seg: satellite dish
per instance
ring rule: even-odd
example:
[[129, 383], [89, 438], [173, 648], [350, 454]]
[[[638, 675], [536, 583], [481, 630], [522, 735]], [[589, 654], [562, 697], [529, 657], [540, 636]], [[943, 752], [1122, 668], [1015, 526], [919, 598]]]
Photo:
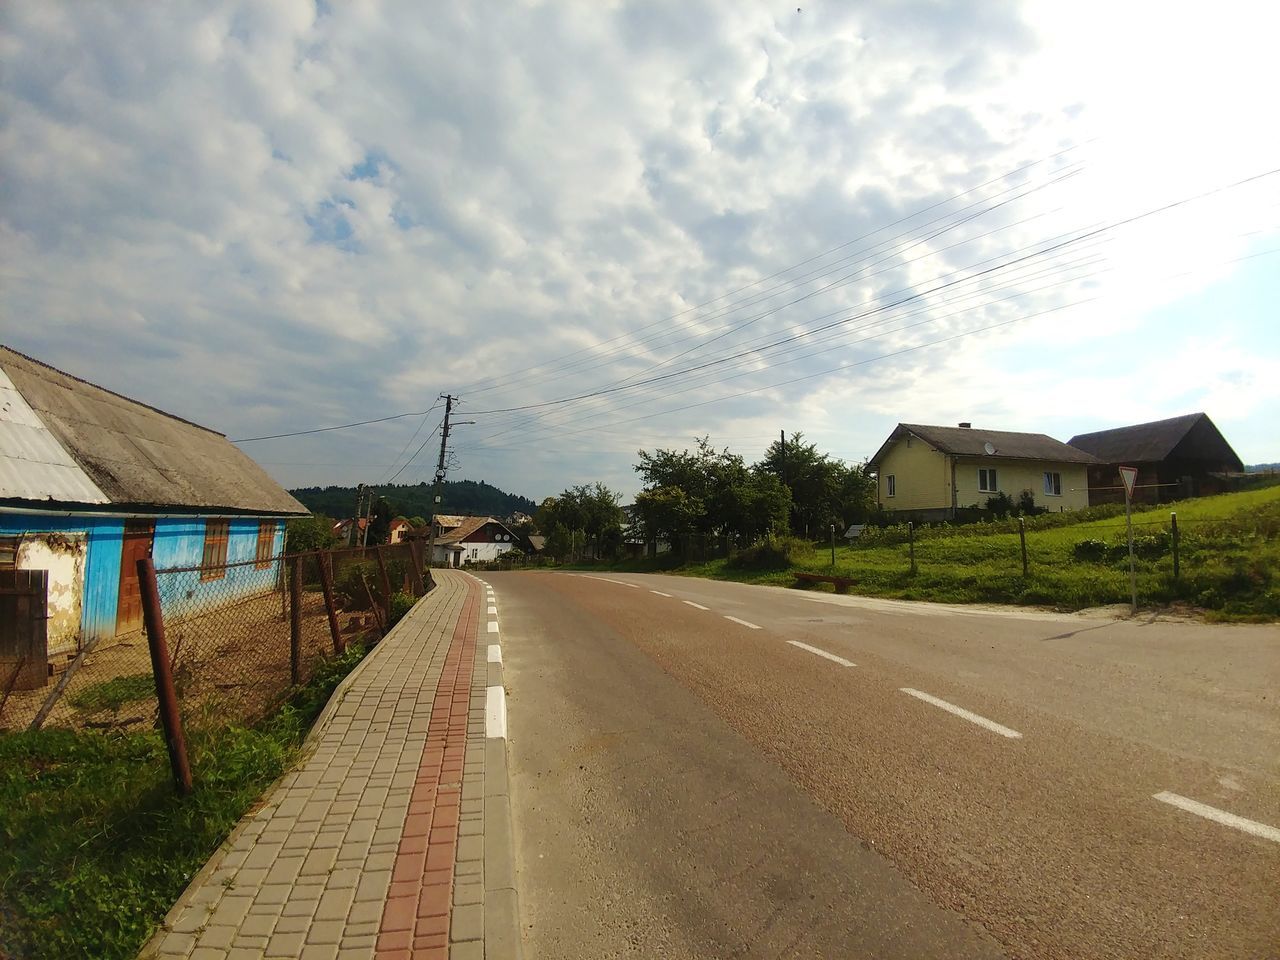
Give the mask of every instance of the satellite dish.
[[984, 443], [984, 450], [987, 455], [994, 455], [996, 452], [996, 447], [989, 441]]

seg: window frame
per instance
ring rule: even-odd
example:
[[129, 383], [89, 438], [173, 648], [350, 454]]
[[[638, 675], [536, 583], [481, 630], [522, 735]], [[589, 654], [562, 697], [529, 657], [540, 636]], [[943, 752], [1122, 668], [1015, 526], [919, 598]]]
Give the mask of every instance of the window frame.
[[200, 581], [219, 580], [225, 578], [230, 531], [230, 519], [206, 519], [200, 573]]
[[991, 467], [980, 467], [978, 470], [978, 489], [980, 493], [989, 493], [994, 494], [999, 492], [997, 468]]
[[17, 569], [17, 559], [22, 543], [22, 536], [17, 534], [0, 536], [0, 569]]
[[891, 498], [896, 497], [896, 475], [892, 474], [886, 476], [886, 498]]
[[278, 520], [260, 520], [258, 525], [257, 540], [255, 550], [255, 569], [261, 570], [270, 568], [275, 560], [274, 551], [276, 536], [279, 530]]
[[1062, 492], [1061, 473], [1053, 471], [1043, 471], [1043, 477], [1044, 495], [1062, 497]]

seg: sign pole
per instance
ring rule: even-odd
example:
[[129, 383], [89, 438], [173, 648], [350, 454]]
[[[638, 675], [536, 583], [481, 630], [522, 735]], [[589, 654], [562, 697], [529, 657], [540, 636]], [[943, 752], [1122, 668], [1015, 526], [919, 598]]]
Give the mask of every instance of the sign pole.
[[1125, 491], [1126, 519], [1128, 542], [1130, 580], [1131, 592], [1131, 616], [1136, 615], [1137, 605], [1135, 559], [1131, 512], [1132, 493], [1135, 485], [1138, 469], [1133, 467], [1121, 466], [1119, 470]]

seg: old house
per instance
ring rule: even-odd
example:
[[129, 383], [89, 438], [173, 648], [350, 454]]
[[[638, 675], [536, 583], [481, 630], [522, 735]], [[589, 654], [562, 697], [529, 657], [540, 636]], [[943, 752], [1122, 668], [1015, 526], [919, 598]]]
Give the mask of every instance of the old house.
[[[520, 538], [502, 522], [491, 517], [448, 517], [449, 521], [458, 520], [456, 524], [436, 534], [432, 562], [456, 567], [495, 559], [502, 554], [520, 548]], [[447, 518], [436, 516], [437, 523]]]
[[1157, 421], [1079, 435], [1069, 441], [1071, 446], [1090, 454], [1100, 461], [1089, 467], [1090, 504], [1123, 502], [1124, 496], [1118, 469], [1121, 464], [1138, 468], [1134, 500], [1146, 502], [1159, 502], [1222, 492], [1232, 489], [1230, 475], [1243, 473], [1243, 463], [1208, 416], [1202, 412]]
[[1002, 493], [1017, 501], [1024, 491], [1030, 491], [1037, 506], [1055, 512], [1088, 506], [1087, 468], [1096, 462], [1090, 454], [1042, 434], [991, 430], [964, 423], [951, 427], [899, 423], [868, 464], [878, 475], [878, 503], [886, 513], [923, 520], [952, 519], [959, 508], [984, 506], [987, 500]]
[[[187, 603], [223, 603], [276, 587], [286, 518], [309, 512], [223, 435], [64, 373], [8, 348], [0, 347], [0, 567], [18, 571], [47, 570], [46, 654], [51, 658], [73, 653], [87, 643], [140, 628], [142, 615], [136, 561], [149, 555], [157, 567], [204, 567], [198, 578], [183, 581]], [[0, 616], [0, 664], [14, 657], [15, 629], [12, 616]]]

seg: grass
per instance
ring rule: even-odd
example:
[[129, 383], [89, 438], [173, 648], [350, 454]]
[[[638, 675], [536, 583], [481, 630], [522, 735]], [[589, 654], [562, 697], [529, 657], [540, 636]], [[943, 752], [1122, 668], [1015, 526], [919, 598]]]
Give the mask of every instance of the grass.
[[[0, 736], [0, 957], [58, 960], [69, 957], [134, 958], [190, 880], [269, 785], [290, 767], [310, 726], [339, 682], [360, 661], [365, 649], [353, 646], [341, 657], [326, 662], [275, 714], [254, 727], [193, 728], [186, 731], [196, 790], [184, 799], [174, 794], [164, 744], [157, 732], [113, 733], [49, 730]], [[139, 683], [136, 677], [122, 677], [83, 691], [102, 707], [122, 702]]]
[[156, 688], [152, 674], [148, 672], [118, 677], [93, 684], [73, 694], [67, 696], [67, 701], [73, 706], [86, 711], [119, 710], [124, 704], [147, 699], [154, 696]]
[[[865, 595], [953, 603], [987, 603], [1037, 605], [1069, 610], [1130, 602], [1124, 508], [1107, 507], [1080, 515], [1050, 514], [1026, 519], [1029, 574], [1023, 578], [1016, 520], [963, 526], [935, 525], [916, 530], [916, 574], [910, 572], [906, 527], [868, 528], [867, 542], [837, 546], [834, 567], [828, 548], [805, 545], [793, 550], [789, 565], [774, 569], [743, 569], [724, 559], [682, 564], [668, 556], [613, 565], [617, 571], [664, 572], [746, 582], [791, 585], [799, 570], [853, 578], [853, 592]], [[1202, 610], [1209, 621], [1270, 621], [1280, 618], [1280, 485], [1251, 491], [1196, 499], [1134, 513], [1133, 522], [1140, 558], [1136, 566], [1139, 603], [1145, 605], [1180, 604]], [[1181, 577], [1174, 579], [1168, 533], [1171, 509], [1178, 511]], [[1092, 553], [1103, 559], [1080, 559]]]

